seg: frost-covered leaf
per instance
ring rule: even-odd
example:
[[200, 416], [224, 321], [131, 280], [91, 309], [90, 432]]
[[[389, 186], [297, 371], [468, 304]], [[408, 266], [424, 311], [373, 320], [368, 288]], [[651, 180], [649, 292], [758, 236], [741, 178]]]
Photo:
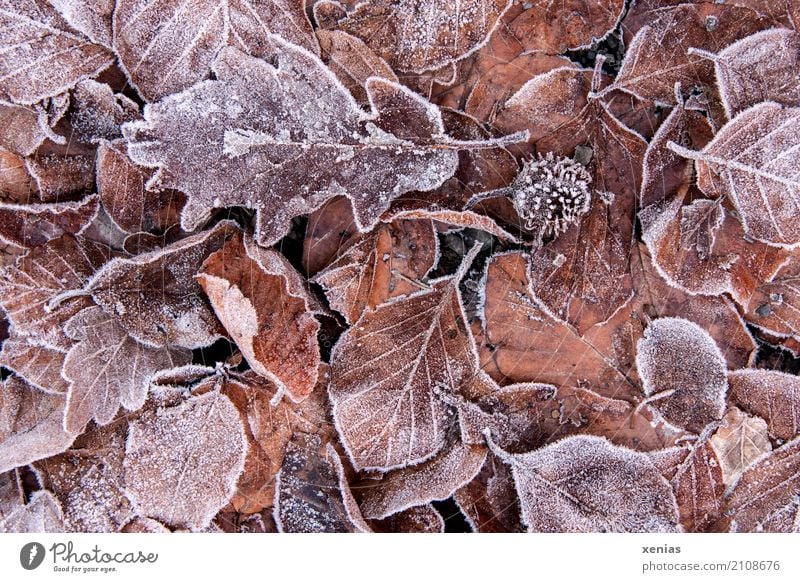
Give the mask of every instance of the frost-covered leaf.
[[644, 393], [655, 400], [653, 405], [660, 410], [668, 421], [682, 428], [698, 433], [710, 422], [721, 419], [725, 409], [725, 395], [728, 387], [726, 376], [726, 362], [712, 337], [698, 325], [688, 320], [675, 317], [665, 317], [653, 321], [647, 328], [643, 338], [637, 342], [636, 362]]
[[[34, 179], [38, 188], [40, 199], [44, 202], [58, 202], [62, 200], [90, 194], [94, 187], [95, 157], [93, 151], [86, 151], [60, 146], [55, 151], [39, 150], [36, 156], [25, 158], [26, 169]], [[43, 147], [48, 146], [47, 141]]]
[[100, 44], [108, 48], [112, 48], [112, 16], [116, 2], [112, 0], [47, 0], [72, 27], [87, 36], [92, 42]]
[[109, 85], [91, 80], [85, 80], [78, 83], [71, 93], [71, 108], [68, 117], [73, 134], [70, 136], [85, 144], [94, 144], [104, 140], [113, 140], [122, 137], [120, 124], [140, 118], [138, 105], [130, 99], [122, 94], [115, 94]]
[[337, 196], [328, 200], [318, 209], [309, 215], [303, 246], [303, 268], [308, 275], [312, 276], [322, 270], [334, 260], [346, 252], [349, 247], [360, 239], [349, 199], [343, 196]]
[[[31, 155], [44, 141], [47, 137], [49, 128], [45, 128], [41, 126], [43, 116], [41, 112], [27, 107], [0, 104], [0, 146], [12, 152], [25, 156]], [[4, 173], [3, 181], [7, 180]]]
[[471, 482], [454, 493], [454, 499], [475, 532], [495, 533], [504, 532], [520, 532], [524, 530], [520, 520], [520, 505], [510, 468], [493, 453], [489, 452], [481, 470]]
[[433, 267], [437, 257], [438, 245], [432, 221], [428, 220], [398, 220], [388, 224], [381, 224], [341, 254], [338, 258], [312, 279], [323, 287], [331, 307], [342, 313], [348, 323], [353, 324], [366, 309], [371, 309], [393, 298], [411, 293], [424, 287], [422, 280]]
[[721, 464], [709, 439], [710, 433], [706, 433], [699, 438], [691, 446], [685, 458], [676, 468], [670, 480], [677, 500], [681, 524], [686, 532], [697, 532], [706, 530], [710, 524], [714, 523], [720, 515], [725, 486]]
[[728, 117], [732, 118], [749, 107], [765, 101], [772, 101], [791, 106], [800, 106], [800, 82], [797, 75], [800, 51], [800, 34], [792, 30], [777, 28], [763, 31], [746, 37], [725, 48], [716, 55], [700, 55], [710, 57], [714, 63], [720, 94]]
[[354, 325], [342, 335], [332, 355], [329, 393], [333, 406], [333, 415], [343, 444], [356, 470], [375, 469], [384, 471], [415, 464], [431, 458], [445, 446], [446, 428], [450, 421], [444, 404], [433, 390], [458, 394], [462, 384], [477, 372], [477, 360], [463, 311], [458, 283], [479, 249], [477, 244], [464, 260], [461, 269], [456, 275], [431, 281], [431, 288], [378, 306], [374, 311], [366, 311]]
[[773, 450], [767, 434], [767, 424], [763, 419], [747, 415], [734, 406], [725, 415], [722, 420], [722, 425], [714, 434], [710, 442], [714, 449], [721, 465], [723, 480], [726, 485], [730, 485], [736, 482], [745, 469], [763, 454]]
[[7, 368], [14, 371], [29, 383], [46, 392], [57, 394], [65, 394], [68, 389], [68, 384], [61, 374], [66, 355], [66, 351], [35, 343], [12, 331], [9, 338], [3, 341], [0, 353], [0, 366]]
[[473, 480], [484, 464], [487, 453], [486, 447], [478, 444], [471, 445], [456, 441], [432, 459], [419, 465], [390, 472], [379, 482], [369, 482], [362, 499], [361, 509], [365, 517], [371, 519], [381, 519], [419, 505], [448, 498], [457, 490]]
[[72, 343], [64, 333], [63, 326], [70, 317], [91, 304], [91, 299], [74, 292], [81, 290], [94, 272], [110, 258], [110, 251], [103, 245], [66, 235], [33, 249], [15, 265], [0, 269], [0, 301], [17, 333], [31, 337], [38, 342], [64, 349], [69, 348]]
[[[485, 43], [502, 16], [511, 4], [510, 0], [463, 0], [454, 4], [431, 2], [427, 0], [370, 0], [358, 3], [336, 26], [348, 33], [360, 38], [396, 70], [419, 73], [435, 70], [467, 56]], [[315, 6], [315, 13], [326, 8], [320, 4], [335, 4], [326, 0]]]
[[702, 151], [692, 151], [674, 143], [669, 145], [676, 153], [696, 161], [699, 185], [713, 195], [718, 187], [728, 195], [740, 213], [745, 232], [754, 238], [773, 245], [790, 246], [800, 244], [800, 227], [796, 218], [800, 208], [800, 167], [794, 152], [800, 143], [798, 136], [800, 129], [800, 108], [785, 108], [778, 104], [769, 102], [756, 105], [740, 114], [722, 128]]
[[332, 30], [318, 29], [316, 33], [321, 49], [321, 58], [336, 75], [342, 83], [359, 103], [368, 104], [368, 97], [365, 89], [367, 78], [375, 76], [384, 78], [398, 83], [398, 78], [387, 63], [358, 38], [339, 30]]
[[732, 402], [746, 411], [766, 420], [769, 432], [772, 437], [783, 442], [788, 441], [800, 436], [800, 380], [797, 376], [776, 371], [745, 369], [730, 372], [728, 376], [730, 391], [729, 396]]
[[766, 281], [756, 288], [747, 307], [745, 317], [749, 323], [768, 331], [780, 337], [800, 337], [800, 258], [795, 250], [786, 263], [771, 280]]
[[430, 504], [425, 504], [394, 514], [382, 520], [369, 520], [373, 531], [391, 533], [444, 533], [445, 525], [442, 515]]
[[17, 376], [10, 376], [3, 381], [0, 393], [0, 473], [67, 450], [77, 435], [64, 430], [62, 422], [66, 397], [62, 395], [47, 393], [29, 384]]
[[20, 502], [13, 507], [8, 512], [0, 516], [0, 532], [7, 533], [60, 533], [66, 531], [64, 527], [62, 512], [58, 502], [49, 491], [40, 490], [33, 493], [27, 505]]
[[130, 424], [123, 465], [126, 494], [139, 515], [153, 518], [174, 527], [198, 530], [207, 527], [214, 516], [234, 495], [236, 482], [244, 467], [247, 443], [239, 413], [228, 398], [219, 392], [213, 391], [205, 394], [190, 396], [181, 401], [147, 410]]
[[275, 520], [279, 531], [290, 533], [336, 533], [360, 531], [371, 531], [360, 514], [352, 514], [357, 508], [350, 493], [337, 452], [329, 443], [325, 444], [319, 436], [299, 434], [288, 443], [281, 469], [276, 478]]
[[194, 277], [208, 256], [222, 247], [226, 240], [238, 232], [238, 227], [231, 221], [222, 221], [210, 229], [180, 240], [164, 248], [130, 258], [116, 258], [106, 264], [90, 281], [87, 288], [95, 302], [133, 338], [146, 345], [155, 347], [173, 345], [192, 349], [212, 344], [221, 334], [219, 323], [202, 296], [202, 290]]
[[92, 43], [82, 35], [74, 31], [46, 0], [1, 0], [0, 6], [0, 100], [23, 104], [31, 104], [64, 92], [82, 79], [93, 77], [113, 63], [113, 54], [103, 47]]
[[511, 455], [494, 447], [494, 452], [510, 465], [521, 504], [523, 522], [530, 532], [678, 532], [678, 509], [671, 487], [645, 454], [612, 445], [606, 439], [590, 436], [573, 436], [529, 453]]
[[92, 425], [78, 438], [70, 449], [59, 455], [36, 462], [33, 467], [43, 486], [50, 490], [62, 506], [66, 531], [94, 533], [105, 532], [116, 532], [136, 515], [124, 493], [125, 485], [123, 480], [122, 465], [129, 424], [122, 418], [118, 418], [110, 425], [103, 427]]
[[0, 199], [6, 201], [27, 203], [38, 198], [37, 187], [34, 180], [26, 168], [24, 159], [17, 155], [4, 149], [0, 146], [0, 181]]
[[764, 456], [748, 468], [739, 479], [728, 496], [724, 513], [730, 524], [730, 530], [736, 532], [797, 532], [800, 519], [800, 438], [794, 440]]
[[114, 47], [132, 83], [147, 100], [155, 100], [184, 89], [210, 76], [214, 60], [224, 47], [233, 46], [258, 58], [273, 54], [274, 49], [269, 38], [274, 33], [313, 52], [318, 51], [317, 43], [301, 2], [293, 0], [196, 0], [190, 7], [176, 0], [118, 0], [114, 11], [113, 32]]
[[93, 306], [85, 309], [70, 319], [66, 327], [67, 334], [77, 342], [67, 353], [62, 374], [70, 383], [64, 421], [64, 425], [68, 430], [80, 432], [88, 421], [93, 418], [100, 424], [107, 424], [113, 419], [121, 405], [128, 410], [137, 410], [143, 405], [146, 398], [149, 378], [157, 371], [188, 363], [191, 359], [190, 351], [172, 347], [150, 347], [137, 342], [121, 327], [114, 316], [106, 313], [99, 307]]
[[438, 186], [456, 171], [458, 146], [445, 135], [439, 110], [394, 82], [372, 77], [366, 87], [374, 111], [365, 112], [318, 58], [299, 47], [275, 39], [280, 48], [276, 67], [231, 48], [223, 50], [214, 65], [217, 80], [204, 82], [146, 108], [144, 121], [128, 124], [122, 129], [129, 140], [129, 156], [138, 164], [161, 169], [154, 178], [158, 186], [178, 188], [190, 198], [182, 213], [182, 227], [191, 231], [206, 221], [214, 208], [238, 205], [258, 210], [256, 238], [260, 244], [272, 244], [284, 234], [292, 217], [313, 211], [334, 195], [343, 194], [352, 199], [357, 227], [368, 229], [396, 196], [412, 190], [428, 191]]
[[152, 191], [146, 189], [146, 183], [152, 173], [133, 164], [125, 152], [123, 142], [102, 142], [98, 148], [97, 161], [97, 191], [102, 201], [104, 210], [118, 227], [129, 233], [157, 230], [162, 231], [178, 223], [180, 208], [184, 201], [183, 195], [173, 190], [164, 190]]
[[283, 256], [273, 250], [260, 247], [249, 237], [245, 240], [237, 234], [203, 263], [198, 279], [220, 320], [231, 338], [237, 345], [253, 370], [274, 382], [295, 401], [301, 401], [312, 391], [317, 382], [320, 356], [317, 334], [321, 326], [314, 316], [314, 312], [321, 312], [322, 308], [305, 287], [305, 282]]
[[99, 199], [95, 196], [90, 196], [80, 201], [49, 204], [37, 204], [25, 205], [0, 203], [0, 240], [25, 248], [37, 246], [65, 235], [79, 235], [95, 217], [99, 208]]

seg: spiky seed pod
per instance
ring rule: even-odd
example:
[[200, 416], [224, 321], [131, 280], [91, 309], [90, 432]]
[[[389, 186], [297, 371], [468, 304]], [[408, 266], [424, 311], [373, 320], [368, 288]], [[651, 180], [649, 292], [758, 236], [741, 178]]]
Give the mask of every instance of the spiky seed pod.
[[539, 240], [556, 237], [565, 231], [583, 215], [588, 212], [591, 204], [591, 195], [589, 187], [591, 177], [584, 166], [570, 158], [562, 157], [556, 158], [551, 151], [545, 155], [539, 154], [534, 158], [527, 159], [511, 186], [513, 204], [522, 221], [525, 229], [538, 235]]

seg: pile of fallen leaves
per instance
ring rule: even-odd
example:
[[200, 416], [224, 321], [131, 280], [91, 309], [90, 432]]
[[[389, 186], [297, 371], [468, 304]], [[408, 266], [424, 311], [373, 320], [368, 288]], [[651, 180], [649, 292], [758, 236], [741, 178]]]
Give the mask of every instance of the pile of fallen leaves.
[[800, 225], [800, 4], [793, 0], [529, 0], [341, 0], [195, 0], [0, 0], [0, 302], [3, 382], [0, 391], [0, 531], [440, 531], [468, 524], [474, 531], [800, 531]]

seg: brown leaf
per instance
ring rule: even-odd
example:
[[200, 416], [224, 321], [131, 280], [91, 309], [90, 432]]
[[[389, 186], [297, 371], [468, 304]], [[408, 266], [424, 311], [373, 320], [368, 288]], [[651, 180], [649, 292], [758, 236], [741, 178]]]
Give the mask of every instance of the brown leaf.
[[[434, 70], [464, 58], [484, 44], [510, 4], [509, 0], [468, 0], [454, 4], [438, 3], [428, 3], [424, 0], [403, 0], [396, 2], [389, 0], [370, 0], [356, 5], [337, 26], [350, 34], [360, 38], [374, 51], [386, 60], [394, 69], [408, 72], [421, 73]], [[325, 9], [326, 0], [315, 5], [315, 12]]]
[[38, 199], [37, 187], [35, 181], [29, 173], [26, 167], [24, 159], [10, 152], [6, 151], [0, 147], [0, 175], [2, 175], [2, 180], [0, 180], [0, 199], [20, 203], [28, 203]]
[[800, 181], [797, 177], [798, 163], [792, 152], [797, 145], [797, 136], [800, 125], [800, 108], [785, 108], [775, 103], [762, 103], [747, 110], [725, 125], [702, 151], [693, 151], [676, 144], [670, 144], [671, 149], [682, 156], [696, 160], [698, 175], [698, 185], [712, 196], [718, 187], [723, 189], [740, 213], [745, 232], [754, 238], [773, 245], [790, 246], [800, 244], [800, 227], [796, 219], [800, 202]]
[[756, 288], [747, 306], [747, 311], [744, 316], [748, 322], [760, 328], [782, 337], [800, 337], [800, 289], [797, 284], [800, 279], [800, 262], [797, 252], [793, 252], [773, 278], [764, 282]]
[[699, 532], [704, 531], [717, 520], [721, 513], [722, 499], [725, 489], [721, 464], [709, 439], [710, 433], [700, 437], [689, 449], [685, 459], [679, 464], [670, 480], [678, 503], [681, 524], [686, 532]]
[[747, 415], [734, 406], [725, 415], [722, 420], [722, 425], [711, 438], [710, 442], [716, 453], [721, 465], [723, 481], [728, 487], [736, 482], [747, 467], [764, 454], [772, 450], [771, 444], [767, 435], [767, 424], [763, 419]]
[[510, 465], [521, 504], [523, 522], [529, 532], [678, 532], [678, 509], [671, 487], [645, 454], [614, 446], [603, 438], [588, 436], [575, 436], [566, 438], [530, 453], [511, 455], [492, 445], [494, 452], [505, 462]]
[[95, 302], [133, 338], [145, 345], [155, 347], [171, 345], [193, 349], [212, 344], [222, 333], [219, 323], [202, 296], [202, 290], [194, 277], [207, 257], [222, 247], [239, 229], [233, 221], [222, 221], [211, 229], [180, 240], [164, 248], [130, 258], [117, 258], [109, 261], [92, 279], [86, 287]]
[[303, 401], [316, 385], [320, 354], [317, 336], [320, 326], [313, 313], [323, 310], [306, 289], [304, 281], [283, 256], [272, 250], [259, 247], [249, 236], [245, 241], [237, 234], [203, 263], [198, 279], [221, 322], [254, 371], [275, 383], [295, 401]]
[[797, 499], [800, 488], [800, 439], [796, 439], [767, 454], [753, 464], [744, 472], [727, 497], [724, 513], [730, 526], [730, 531], [739, 532], [780, 532], [784, 533], [797, 532], [800, 518], [800, 504]]
[[389, 533], [445, 533], [445, 524], [441, 514], [430, 504], [426, 504], [413, 507], [401, 512], [392, 515], [382, 520], [369, 520], [373, 531]]
[[17, 333], [56, 348], [67, 349], [73, 344], [64, 333], [63, 326], [69, 318], [91, 304], [91, 299], [75, 292], [82, 289], [95, 271], [110, 258], [110, 251], [103, 245], [66, 235], [33, 249], [14, 266], [9, 266], [0, 270], [0, 301]]
[[55, 394], [66, 394], [68, 387], [67, 381], [62, 377], [61, 373], [66, 355], [65, 351], [34, 343], [12, 331], [11, 336], [3, 341], [0, 353], [0, 365], [14, 371], [29, 383], [43, 391]]
[[109, 85], [91, 80], [85, 80], [78, 83], [71, 93], [71, 110], [69, 114], [69, 122], [73, 132], [72, 137], [86, 144], [93, 144], [117, 139], [122, 137], [120, 124], [140, 118], [138, 104], [122, 94], [115, 94]]
[[165, 393], [165, 401], [153, 410], [147, 410], [130, 424], [123, 465], [126, 494], [140, 516], [150, 517], [174, 527], [198, 530], [207, 527], [215, 515], [234, 495], [236, 482], [244, 467], [247, 443], [239, 413], [227, 397], [215, 390], [204, 394], [185, 397]]
[[115, 5], [114, 0], [49, 0], [50, 4], [58, 10], [59, 14], [75, 29], [87, 36], [92, 42], [100, 44], [108, 48], [112, 48], [112, 15]]
[[522, 532], [524, 528], [520, 520], [520, 505], [510, 468], [494, 454], [489, 452], [483, 467], [475, 479], [454, 493], [454, 499], [474, 531], [483, 533]]
[[[258, 210], [256, 238], [260, 244], [273, 244], [285, 233], [292, 218], [315, 210], [333, 195], [345, 194], [352, 200], [358, 229], [368, 229], [396, 196], [412, 190], [427, 191], [437, 187], [457, 169], [457, 148], [495, 146], [499, 143], [459, 144], [446, 137], [438, 109], [394, 82], [372, 77], [366, 85], [373, 110], [367, 114], [318, 58], [297, 47], [275, 39], [281, 50], [277, 68], [234, 49], [224, 49], [213, 66], [218, 80], [199, 84], [148, 108], [144, 121], [125, 125], [131, 159], [141, 165], [160, 168], [150, 186], [173, 187], [185, 192], [189, 199], [182, 213], [182, 228], [192, 230], [207, 220], [214, 208], [242, 205]], [[218, 112], [213, 115], [201, 114], [211, 108]], [[227, 106], [235, 96], [238, 107]]]
[[321, 50], [321, 58], [360, 104], [368, 104], [368, 98], [365, 88], [368, 77], [378, 76], [398, 83], [398, 78], [386, 62], [369, 48], [362, 40], [343, 31], [318, 29], [316, 34]]
[[477, 360], [463, 311], [458, 283], [479, 249], [477, 244], [465, 259], [460, 271], [456, 275], [431, 282], [431, 288], [379, 306], [373, 311], [366, 311], [357, 324], [342, 335], [332, 355], [329, 393], [333, 406], [333, 416], [343, 445], [356, 470], [373, 469], [385, 471], [419, 463], [432, 457], [444, 447], [448, 418], [446, 408], [434, 391], [458, 393], [462, 384], [477, 372]]
[[3, 0], [0, 4], [0, 46], [3, 50], [0, 60], [0, 99], [22, 104], [32, 104], [65, 91], [82, 79], [94, 77], [113, 63], [113, 54], [101, 46], [93, 44], [80, 34], [74, 32], [49, 3], [42, 0]]
[[456, 441], [432, 459], [418, 465], [389, 472], [380, 482], [366, 482], [361, 507], [364, 516], [370, 519], [381, 519], [419, 505], [448, 498], [457, 490], [472, 481], [484, 464], [488, 452], [484, 445], [471, 445]]
[[[48, 135], [50, 128], [41, 126], [43, 112], [27, 107], [8, 105], [2, 104], [0, 108], [0, 146], [14, 153], [24, 156], [30, 156], [44, 141]], [[5, 182], [5, 172], [3, 176]]]
[[422, 281], [433, 267], [437, 257], [438, 245], [432, 220], [397, 220], [389, 224], [381, 224], [345, 251], [333, 262], [314, 277], [313, 281], [322, 286], [331, 307], [343, 314], [348, 324], [353, 324], [366, 309], [371, 309], [396, 297], [406, 295], [425, 287]]
[[729, 396], [732, 402], [746, 411], [766, 420], [770, 435], [781, 444], [800, 436], [800, 380], [797, 376], [776, 371], [745, 369], [729, 372], [728, 379], [730, 386]]
[[101, 308], [94, 306], [85, 309], [70, 319], [66, 326], [67, 334], [76, 342], [67, 353], [62, 374], [70, 383], [64, 421], [66, 430], [81, 432], [87, 422], [93, 418], [100, 424], [107, 424], [113, 419], [121, 405], [128, 410], [137, 410], [145, 403], [149, 379], [156, 371], [188, 363], [191, 359], [190, 351], [172, 347], [150, 347], [137, 342], [120, 326], [115, 317], [104, 312]]
[[712, 337], [698, 325], [688, 320], [675, 317], [664, 317], [652, 321], [645, 331], [644, 337], [637, 342], [636, 364], [642, 381], [642, 389], [670, 423], [699, 434], [707, 424], [722, 417], [725, 409], [725, 396], [727, 389], [726, 362]]
[[133, 85], [147, 100], [152, 101], [182, 90], [210, 76], [215, 58], [224, 47], [236, 47], [256, 57], [266, 57], [274, 54], [274, 48], [269, 38], [272, 33], [313, 52], [318, 52], [318, 47], [314, 35], [301, 3], [288, 0], [270, 0], [259, 2], [240, 0], [228, 3], [217, 0], [202, 0], [194, 3], [191, 10], [176, 0], [161, 0], [157, 2], [142, 0], [119, 0], [114, 11], [113, 34], [114, 48]]
[[0, 203], [0, 240], [21, 247], [28, 248], [40, 245], [64, 235], [77, 235], [82, 233], [97, 215], [99, 208], [99, 198], [93, 195], [77, 202], [67, 202], [51, 204], [37, 204], [23, 205]]
[[95, 160], [94, 153], [51, 151], [44, 149], [49, 143], [45, 142], [44, 146], [38, 150], [34, 157], [28, 157], [25, 161], [27, 170], [36, 183], [39, 191], [39, 197], [44, 202], [57, 202], [90, 194], [94, 187]]
[[65, 431], [62, 424], [65, 402], [65, 396], [45, 392], [29, 384], [17, 376], [10, 376], [3, 381], [0, 396], [0, 473], [61, 452], [67, 449], [75, 439], [76, 434]]
[[308, 275], [313, 276], [326, 267], [360, 239], [358, 230], [353, 215], [352, 206], [348, 198], [343, 196], [336, 196], [328, 200], [318, 209], [309, 215], [303, 246], [303, 268]]

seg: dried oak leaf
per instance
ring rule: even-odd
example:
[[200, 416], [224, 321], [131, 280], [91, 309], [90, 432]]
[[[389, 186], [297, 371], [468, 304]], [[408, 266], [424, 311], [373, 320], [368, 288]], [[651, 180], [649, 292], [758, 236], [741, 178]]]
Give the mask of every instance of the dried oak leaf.
[[45, 392], [29, 384], [18, 376], [10, 376], [3, 381], [0, 393], [0, 472], [4, 472], [19, 466], [60, 453], [68, 448], [76, 438], [75, 433], [65, 431], [62, 422], [66, 400], [64, 396]]
[[202, 289], [194, 278], [206, 258], [221, 248], [228, 239], [240, 231], [235, 223], [227, 220], [216, 224], [213, 228], [180, 240], [164, 248], [130, 258], [114, 258], [92, 277], [85, 288], [93, 300], [133, 338], [146, 346], [158, 347], [170, 345], [192, 349], [209, 345], [218, 339], [222, 332], [218, 321], [202, 296]]
[[711, 438], [710, 442], [714, 449], [720, 462], [724, 484], [728, 486], [736, 482], [747, 467], [764, 454], [773, 450], [767, 434], [767, 424], [763, 419], [751, 416], [732, 406], [722, 419], [722, 424]]
[[696, 161], [699, 187], [712, 197], [719, 189], [729, 197], [739, 212], [745, 232], [753, 238], [775, 246], [795, 246], [800, 244], [800, 226], [796, 219], [800, 206], [800, 163], [793, 153], [798, 144], [798, 132], [800, 128], [800, 108], [785, 108], [778, 104], [769, 102], [759, 104], [746, 110], [727, 123], [701, 151], [694, 151], [670, 142], [669, 147], [680, 155]]
[[62, 93], [83, 79], [93, 77], [111, 65], [114, 59], [113, 54], [103, 47], [92, 43], [87, 38], [73, 30], [46, 0], [1, 0], [0, 5], [0, 91], [0, 100], [23, 104], [33, 104], [41, 100]]
[[710, 431], [700, 436], [689, 448], [685, 457], [675, 468], [674, 473], [669, 479], [672, 485], [677, 501], [681, 524], [686, 532], [703, 532], [720, 517], [725, 486], [721, 464], [710, 440]]
[[37, 246], [65, 235], [80, 235], [97, 216], [100, 201], [97, 196], [93, 195], [77, 202], [66, 202], [50, 204], [31, 204], [27, 205], [0, 203], [0, 241], [26, 248]]
[[712, 62], [690, 53], [689, 48], [715, 51], [755, 32], [771, 26], [771, 19], [760, 17], [750, 9], [726, 3], [696, 2], [670, 2], [666, 4], [661, 0], [646, 0], [635, 3], [621, 24], [627, 49], [614, 85], [643, 98], [668, 103], [674, 102], [674, 84], [680, 82], [685, 92], [696, 88], [710, 94], [714, 101], [718, 99], [713, 88], [714, 75]]
[[367, 114], [322, 62], [306, 50], [273, 37], [280, 49], [276, 67], [231, 48], [224, 49], [213, 66], [218, 80], [202, 83], [145, 108], [145, 121], [124, 125], [131, 159], [139, 165], [161, 168], [150, 182], [161, 186], [177, 188], [189, 196], [180, 221], [184, 229], [191, 230], [201, 225], [215, 208], [237, 205], [257, 209], [256, 240], [266, 246], [281, 238], [293, 217], [310, 213], [335, 194], [347, 195], [352, 201], [359, 230], [371, 227], [393, 198], [412, 190], [427, 191], [437, 187], [456, 171], [458, 147], [486, 147], [497, 143], [462, 144], [445, 136], [439, 109], [394, 82], [372, 77], [366, 87], [373, 110]]
[[361, 515], [349, 489], [338, 454], [330, 443], [326, 443], [317, 435], [298, 434], [288, 444], [281, 469], [276, 478], [274, 518], [280, 532], [297, 533], [319, 533], [370, 532], [370, 528]]
[[521, 532], [525, 529], [520, 520], [520, 502], [515, 489], [511, 469], [493, 453], [489, 452], [485, 462], [477, 476], [469, 483], [454, 493], [453, 498], [465, 516], [473, 531], [482, 533]]
[[451, 421], [445, 405], [433, 389], [458, 394], [463, 383], [470, 380], [478, 368], [474, 345], [466, 323], [458, 285], [480, 247], [476, 245], [468, 254], [457, 274], [430, 282], [430, 288], [380, 305], [373, 311], [366, 311], [356, 323], [341, 336], [331, 356], [331, 381], [328, 389], [333, 408], [333, 417], [343, 445], [356, 470], [373, 469], [385, 471], [419, 463], [431, 458], [446, 445], [447, 426]]
[[118, 531], [133, 518], [135, 514], [125, 494], [122, 466], [128, 429], [126, 418], [119, 417], [112, 423], [103, 427], [92, 425], [78, 438], [70, 449], [61, 454], [36, 462], [33, 466], [42, 485], [51, 491], [63, 508], [65, 531], [93, 533]]
[[40, 490], [33, 493], [28, 503], [24, 504], [20, 500], [0, 513], [0, 533], [60, 533], [65, 531], [61, 507], [57, 501], [49, 491]]
[[751, 414], [759, 416], [766, 421], [769, 433], [780, 444], [800, 436], [800, 380], [797, 376], [776, 371], [764, 370], [744, 369], [729, 372], [728, 377], [730, 388], [729, 397], [732, 402]]
[[69, 385], [61, 374], [67, 351], [54, 348], [36, 343], [12, 330], [10, 336], [3, 341], [0, 353], [0, 366], [7, 368], [15, 372], [29, 383], [46, 392], [57, 394], [66, 394]]
[[116, 2], [112, 0], [47, 0], [72, 27], [85, 35], [93, 42], [112, 49], [112, 17]]
[[756, 288], [747, 307], [744, 317], [751, 324], [780, 337], [800, 337], [800, 285], [800, 258], [795, 250], [786, 262], [773, 278], [764, 282]]
[[76, 314], [66, 323], [66, 332], [75, 342], [66, 355], [62, 374], [70, 383], [64, 420], [66, 430], [80, 432], [89, 420], [93, 418], [100, 424], [107, 424], [113, 419], [121, 405], [128, 410], [138, 410], [145, 402], [150, 377], [159, 370], [171, 368], [191, 361], [191, 353], [187, 350], [174, 347], [152, 347], [140, 343], [129, 335], [114, 316], [103, 311], [100, 307], [91, 306]]
[[434, 266], [438, 253], [438, 243], [432, 220], [397, 220], [388, 224], [382, 223], [370, 233], [348, 248], [334, 261], [314, 277], [313, 281], [322, 286], [331, 307], [343, 314], [347, 322], [352, 325], [366, 309], [371, 309], [393, 298], [408, 294], [424, 287], [422, 281]]
[[185, 89], [195, 83], [209, 77], [215, 59], [225, 47], [235, 47], [256, 57], [265, 57], [273, 54], [275, 49], [269, 37], [274, 33], [312, 52], [318, 52], [318, 46], [302, 3], [291, 0], [235, 0], [230, 2], [218, 0], [198, 0], [187, 10], [185, 4], [175, 0], [118, 0], [114, 11], [113, 30], [114, 47], [123, 68], [136, 88], [145, 99], [153, 101]]
[[386, 62], [369, 48], [362, 40], [343, 31], [319, 29], [315, 32], [321, 48], [321, 59], [332, 71], [360, 104], [368, 104], [369, 100], [366, 90], [366, 83], [369, 77], [379, 77], [399, 83], [398, 78]]
[[179, 222], [179, 213], [185, 197], [179, 192], [172, 190], [151, 191], [146, 188], [146, 183], [152, 173], [134, 165], [124, 150], [124, 142], [103, 142], [98, 146], [96, 170], [97, 191], [102, 201], [104, 210], [118, 227], [129, 234], [150, 231], [164, 231]]
[[[359, 3], [336, 24], [338, 28], [361, 39], [374, 51], [389, 63], [393, 69], [417, 74], [438, 69], [464, 58], [485, 44], [504, 13], [512, 3], [508, 0], [466, 0], [452, 4], [433, 2], [429, 0], [369, 0]], [[315, 5], [315, 14], [325, 10], [327, 6], [336, 3], [325, 0]]]
[[733, 532], [780, 532], [787, 533], [800, 531], [800, 439], [796, 439], [766, 454], [745, 470], [728, 495], [726, 501], [723, 524]]
[[183, 397], [179, 394], [165, 394], [164, 402], [151, 410], [146, 410], [130, 424], [123, 465], [126, 493], [138, 515], [152, 518], [174, 527], [199, 530], [208, 526], [215, 515], [235, 494], [236, 482], [244, 467], [247, 446], [247, 441], [238, 411], [227, 397], [217, 391]]
[[533, 78], [508, 100], [493, 124], [500, 130], [526, 128], [529, 132], [529, 144], [541, 152], [550, 152], [570, 158], [576, 155], [576, 147], [590, 148], [593, 154], [586, 168], [591, 177], [592, 207], [578, 223], [531, 255], [531, 290], [553, 315], [575, 326], [581, 334], [594, 324], [608, 320], [632, 296], [628, 267], [633, 235], [633, 212], [641, 176], [642, 161], [646, 148], [644, 139], [621, 124], [611, 113], [605, 103], [594, 95], [605, 81], [599, 71], [569, 68], [559, 68]]
[[317, 384], [320, 353], [317, 337], [320, 325], [313, 314], [324, 310], [306, 288], [305, 282], [284, 257], [273, 250], [260, 247], [248, 236], [244, 241], [240, 234], [228, 240], [224, 246], [206, 259], [197, 276], [219, 319], [253, 370], [275, 383], [297, 403], [306, 398]]
[[17, 333], [55, 348], [68, 349], [73, 342], [64, 334], [63, 327], [67, 320], [92, 303], [89, 298], [78, 293], [85, 285], [94, 272], [110, 258], [110, 250], [104, 245], [69, 235], [65, 235], [34, 248], [16, 264], [0, 269], [0, 302]]
[[645, 331], [644, 337], [637, 342], [636, 363], [642, 382], [642, 390], [670, 423], [699, 434], [706, 425], [715, 420], [721, 419], [725, 410], [725, 395], [728, 387], [726, 376], [726, 361], [712, 337], [698, 325], [688, 320], [676, 317], [664, 317], [652, 321]]
[[590, 436], [572, 436], [532, 452], [516, 455], [509, 454], [489, 442], [495, 453], [510, 466], [520, 500], [523, 523], [530, 532], [679, 532], [677, 504], [671, 486], [645, 454], [614, 446], [603, 438]]

